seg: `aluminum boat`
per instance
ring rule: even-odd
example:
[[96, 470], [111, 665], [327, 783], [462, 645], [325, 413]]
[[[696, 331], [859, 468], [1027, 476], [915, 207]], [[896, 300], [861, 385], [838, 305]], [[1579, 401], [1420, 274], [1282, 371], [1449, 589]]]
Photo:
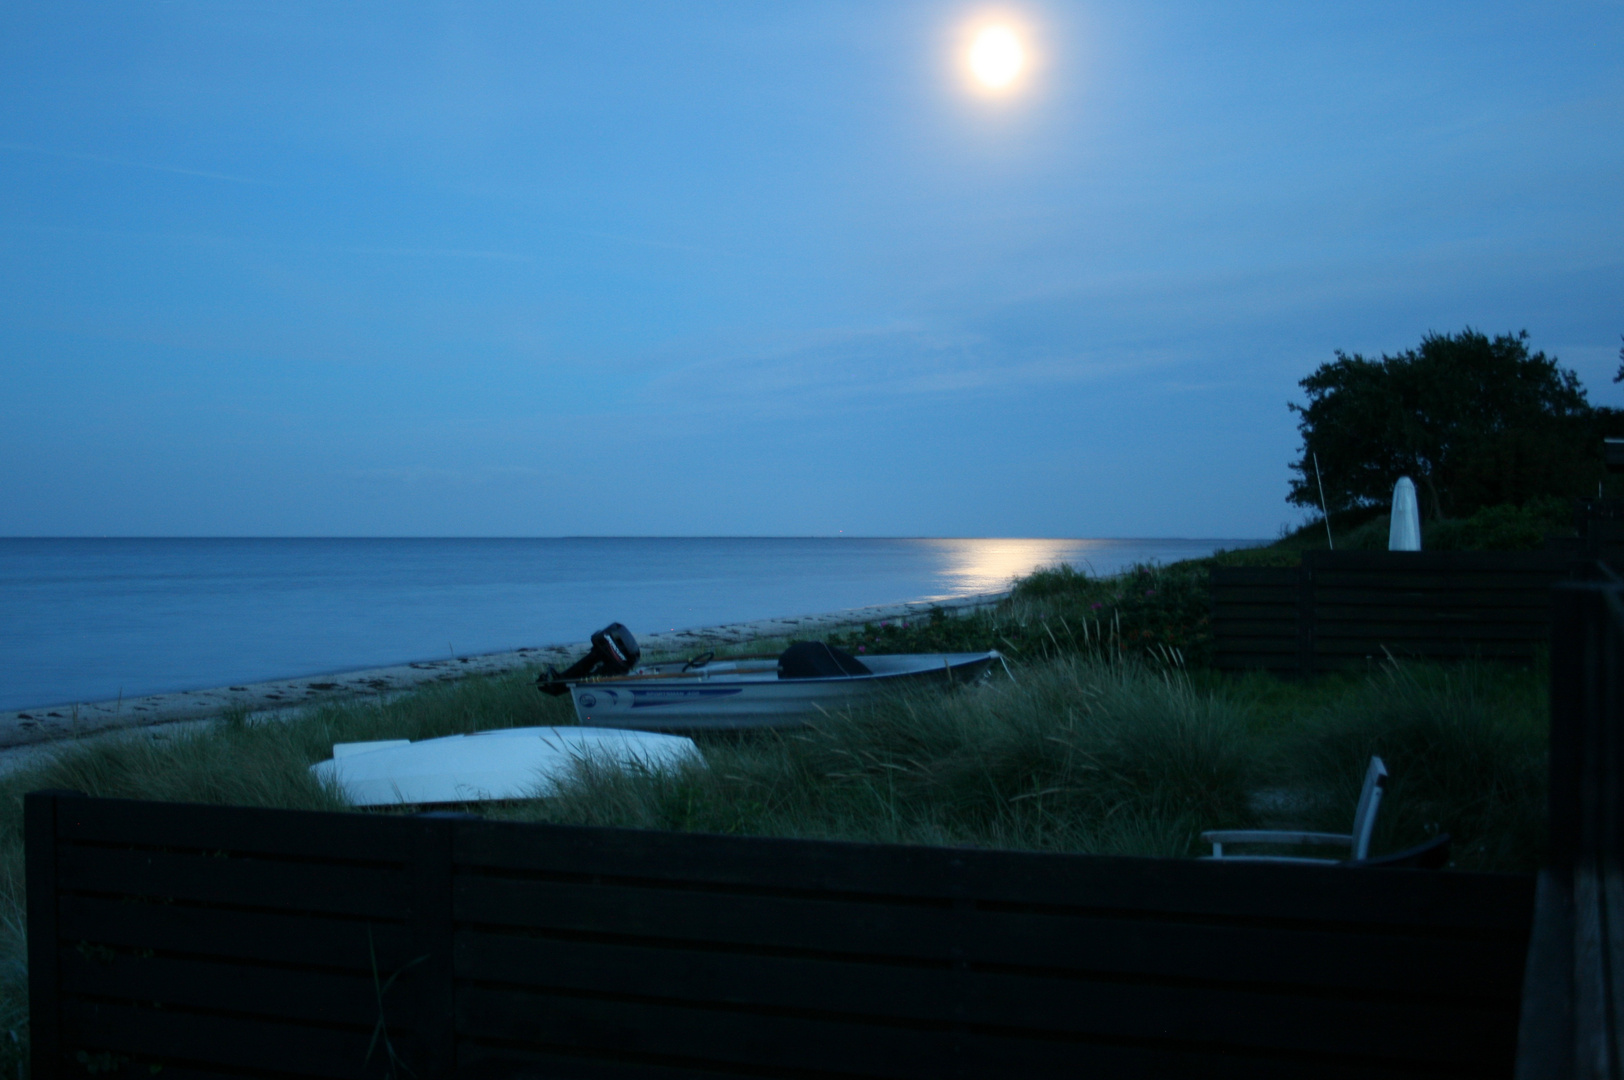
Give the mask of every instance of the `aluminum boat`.
[[789, 655], [698, 660], [642, 665], [622, 674], [568, 680], [568, 686], [580, 723], [603, 727], [651, 730], [735, 729], [801, 725], [887, 688], [929, 682], [969, 683], [981, 679], [1001, 656], [995, 651], [982, 652], [847, 656], [843, 653], [835, 674], [799, 674]]

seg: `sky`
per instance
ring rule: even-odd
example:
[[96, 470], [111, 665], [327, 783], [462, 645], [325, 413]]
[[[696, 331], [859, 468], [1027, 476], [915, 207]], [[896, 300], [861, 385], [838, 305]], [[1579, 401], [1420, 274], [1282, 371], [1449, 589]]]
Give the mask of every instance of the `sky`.
[[[745, 3], [322, 4], [178, 2], [0, 5], [0, 535], [293, 536], [820, 535], [1102, 537], [1271, 537], [1303, 516], [1285, 503], [1300, 380], [1339, 349], [1373, 355], [1415, 347], [1427, 332], [1517, 331], [1579, 373], [1595, 404], [1624, 405], [1613, 376], [1624, 331], [1624, 4], [1572, 4]], [[1027, 63], [1001, 93], [976, 86], [965, 61], [976, 31], [996, 24], [1014, 31]]]

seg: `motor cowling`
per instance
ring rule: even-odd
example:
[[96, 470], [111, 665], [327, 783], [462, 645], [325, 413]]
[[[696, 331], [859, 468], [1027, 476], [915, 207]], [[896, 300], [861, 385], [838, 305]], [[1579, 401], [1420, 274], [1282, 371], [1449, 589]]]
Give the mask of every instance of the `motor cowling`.
[[633, 634], [622, 624], [616, 622], [592, 634], [589, 652], [562, 673], [556, 672], [550, 667], [537, 681], [538, 687], [542, 692], [557, 696], [568, 692], [569, 683], [587, 678], [620, 675], [630, 672], [640, 660], [640, 648]]

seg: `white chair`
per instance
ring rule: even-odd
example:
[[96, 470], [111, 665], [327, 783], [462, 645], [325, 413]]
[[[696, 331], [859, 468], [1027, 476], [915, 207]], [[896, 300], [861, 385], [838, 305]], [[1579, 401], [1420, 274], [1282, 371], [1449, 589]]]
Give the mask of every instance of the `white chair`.
[[1243, 855], [1224, 855], [1223, 844], [1283, 844], [1348, 846], [1351, 851], [1351, 860], [1366, 859], [1377, 813], [1387, 780], [1387, 771], [1381, 758], [1373, 756], [1367, 770], [1350, 834], [1257, 830], [1222, 830], [1202, 832], [1202, 840], [1213, 844], [1213, 852], [1210, 858], [1229, 860], [1334, 864], [1342, 860], [1293, 856]]

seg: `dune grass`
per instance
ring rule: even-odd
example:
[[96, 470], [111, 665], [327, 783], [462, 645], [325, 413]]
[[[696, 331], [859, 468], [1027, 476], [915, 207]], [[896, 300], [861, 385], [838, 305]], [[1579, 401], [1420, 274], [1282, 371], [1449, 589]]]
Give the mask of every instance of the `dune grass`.
[[[1458, 868], [1529, 872], [1539, 861], [1544, 823], [1546, 677], [1540, 670], [1464, 665], [1390, 664], [1372, 672], [1293, 681], [1186, 669], [1174, 647], [1130, 649], [1063, 616], [1105, 587], [1146, 600], [1143, 578], [1122, 585], [1056, 581], [1053, 595], [1027, 595], [963, 628], [928, 619], [908, 627], [869, 628], [870, 648], [927, 643], [979, 627], [1019, 627], [1028, 648], [1015, 656], [1014, 680], [999, 672], [982, 686], [906, 693], [828, 716], [803, 729], [699, 736], [707, 766], [659, 772], [616, 772], [587, 761], [556, 798], [467, 808], [505, 819], [767, 835], [1130, 855], [1193, 856], [1204, 828], [1291, 826], [1346, 832], [1368, 756], [1383, 754], [1393, 777], [1372, 850], [1391, 851], [1449, 831]], [[23, 792], [43, 788], [74, 789], [98, 796], [321, 810], [345, 810], [341, 797], [312, 779], [307, 766], [330, 756], [332, 743], [387, 738], [419, 739], [493, 728], [574, 723], [570, 699], [538, 695], [528, 672], [433, 685], [389, 699], [317, 705], [287, 720], [253, 721], [240, 713], [165, 737], [143, 733], [64, 746], [55, 759], [0, 779], [0, 1069], [12, 1069], [26, 1050], [26, 985], [21, 828]], [[777, 643], [753, 643], [732, 651], [771, 651]]]
[[1247, 793], [1256, 782], [1245, 713], [1221, 698], [1200, 693], [1181, 673], [1072, 657], [1021, 670], [1019, 678], [959, 691], [921, 689], [820, 718], [808, 728], [705, 738], [706, 764], [649, 775], [583, 765], [574, 784], [558, 797], [506, 810], [503, 815], [532, 820], [872, 841], [1164, 855], [1187, 854], [1200, 827], [1247, 821]]

